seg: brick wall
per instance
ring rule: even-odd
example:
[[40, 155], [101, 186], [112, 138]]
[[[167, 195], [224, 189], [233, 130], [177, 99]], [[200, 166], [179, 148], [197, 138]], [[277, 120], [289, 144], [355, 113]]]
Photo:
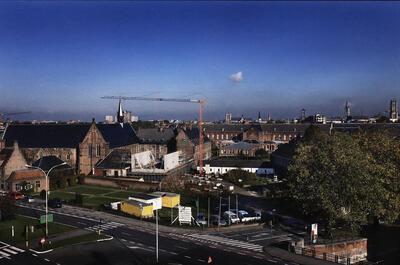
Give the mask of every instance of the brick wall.
[[106, 142], [98, 129], [94, 123], [93, 123], [85, 137], [83, 141], [79, 145], [79, 161], [78, 173], [85, 174], [85, 175], [90, 174], [94, 166], [99, 160], [104, 159], [109, 152], [109, 146]]

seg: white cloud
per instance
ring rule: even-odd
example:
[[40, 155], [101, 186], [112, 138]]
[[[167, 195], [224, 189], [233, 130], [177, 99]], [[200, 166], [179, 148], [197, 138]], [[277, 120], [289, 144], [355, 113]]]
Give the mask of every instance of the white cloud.
[[243, 79], [243, 74], [240, 70], [239, 72], [235, 73], [231, 75], [230, 74], [230, 79], [235, 82], [241, 82]]

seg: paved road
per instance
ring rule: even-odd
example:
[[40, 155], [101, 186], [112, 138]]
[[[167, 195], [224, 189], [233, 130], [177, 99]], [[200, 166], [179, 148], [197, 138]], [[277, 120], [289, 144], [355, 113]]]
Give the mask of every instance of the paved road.
[[[52, 210], [54, 217], [54, 221], [83, 229], [94, 231], [100, 229], [103, 233], [114, 237], [113, 241], [86, 245], [85, 247], [71, 246], [67, 248], [58, 249], [48, 254], [44, 254], [37, 257], [28, 251], [16, 255], [10, 259], [5, 259], [5, 264], [27, 264], [69, 264], [73, 265], [84, 264], [100, 264], [148, 264], [155, 261], [155, 232], [152, 228], [134, 226], [137, 222], [123, 222], [124, 219], [118, 219], [122, 222], [96, 219], [89, 211], [85, 215], [85, 210], [78, 207], [76, 215], [70, 211], [64, 213], [62, 208]], [[255, 241], [244, 241], [238, 234], [232, 233], [218, 234], [194, 233], [190, 231], [186, 233], [177, 233], [172, 231], [160, 231], [159, 236], [159, 250], [160, 262], [164, 264], [207, 264], [208, 256], [212, 257], [216, 264], [284, 264], [284, 262], [267, 256], [262, 250], [262, 245]], [[37, 218], [44, 213], [42, 207], [26, 208], [32, 206], [18, 207], [18, 213]], [[252, 239], [257, 239], [257, 232], [253, 231]], [[50, 261], [43, 263], [43, 257]], [[104, 248], [108, 250], [99, 251]], [[244, 261], [239, 263], [234, 261]], [[81, 261], [78, 257], [82, 257]]]

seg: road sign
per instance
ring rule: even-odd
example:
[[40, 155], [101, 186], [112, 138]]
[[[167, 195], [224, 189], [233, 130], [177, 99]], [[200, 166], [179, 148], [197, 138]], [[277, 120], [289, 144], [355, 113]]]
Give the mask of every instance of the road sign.
[[184, 223], [185, 224], [191, 224], [192, 215], [191, 208], [192, 207], [188, 207], [180, 206], [178, 208], [178, 220], [180, 224]]
[[[40, 223], [42, 224], [46, 223], [46, 215], [41, 215], [40, 218]], [[53, 214], [48, 214], [47, 222], [53, 222]]]
[[314, 223], [316, 224], [312, 224], [311, 227], [311, 239], [312, 243], [316, 244], [315, 243], [317, 242], [318, 234], [318, 224]]

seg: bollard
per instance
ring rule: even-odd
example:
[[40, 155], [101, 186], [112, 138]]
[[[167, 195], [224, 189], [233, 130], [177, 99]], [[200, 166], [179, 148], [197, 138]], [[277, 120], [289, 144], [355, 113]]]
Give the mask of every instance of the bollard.
[[11, 236], [14, 237], [14, 226], [11, 226]]
[[32, 224], [31, 229], [31, 233], [34, 233], [34, 226]]

